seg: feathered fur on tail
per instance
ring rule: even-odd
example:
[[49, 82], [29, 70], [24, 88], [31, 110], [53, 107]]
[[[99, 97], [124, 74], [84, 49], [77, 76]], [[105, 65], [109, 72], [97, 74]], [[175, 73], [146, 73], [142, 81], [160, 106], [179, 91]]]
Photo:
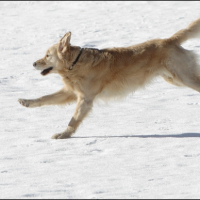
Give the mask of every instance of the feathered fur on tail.
[[174, 34], [171, 38], [168, 39], [172, 42], [175, 42], [179, 44], [179, 45], [188, 40], [188, 39], [197, 38], [199, 37], [200, 39], [200, 18], [197, 19], [197, 20], [193, 22], [185, 29], [183, 29]]

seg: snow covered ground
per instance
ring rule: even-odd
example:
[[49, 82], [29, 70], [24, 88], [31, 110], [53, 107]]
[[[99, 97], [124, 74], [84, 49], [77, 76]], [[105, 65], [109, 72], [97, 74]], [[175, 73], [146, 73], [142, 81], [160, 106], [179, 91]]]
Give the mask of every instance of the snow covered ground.
[[[180, 29], [184, 28], [191, 22], [199, 17], [200, 2], [196, 1], [170, 2], [131, 2], [127, 1], [105, 2], [7, 2], [0, 1], [0, 58], [1, 62], [0, 71], [0, 129], [0, 198], [124, 198], [200, 198], [200, 94], [188, 88], [178, 88], [167, 83], [159, 77], [152, 85], [129, 96], [121, 102], [112, 102], [107, 105], [95, 103], [93, 111], [70, 140], [54, 140], [50, 139], [53, 134], [63, 131], [66, 127], [74, 111], [75, 104], [64, 107], [46, 107], [30, 109], [21, 106], [18, 102], [18, 98], [35, 98], [58, 91], [62, 86], [61, 78], [57, 75], [41, 76], [39, 72], [33, 69], [32, 63], [43, 56], [48, 47], [57, 42], [68, 31], [72, 32], [71, 44], [87, 47], [101, 48], [119, 46], [127, 46], [155, 38], [164, 38], [170, 36]], [[200, 40], [192, 40], [185, 43], [184, 47], [195, 51], [200, 54]]]

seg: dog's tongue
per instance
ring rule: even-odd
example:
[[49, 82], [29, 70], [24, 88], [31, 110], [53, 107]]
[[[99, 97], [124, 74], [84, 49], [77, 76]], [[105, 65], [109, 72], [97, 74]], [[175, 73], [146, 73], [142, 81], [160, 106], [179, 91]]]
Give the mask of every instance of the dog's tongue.
[[54, 67], [49, 67], [51, 68], [48, 68], [42, 71], [41, 73], [43, 76], [49, 73], [53, 68]]

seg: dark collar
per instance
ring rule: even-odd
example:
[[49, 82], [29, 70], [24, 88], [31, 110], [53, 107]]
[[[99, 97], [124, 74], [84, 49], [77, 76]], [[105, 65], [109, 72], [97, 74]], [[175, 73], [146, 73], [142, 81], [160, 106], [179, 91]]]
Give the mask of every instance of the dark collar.
[[77, 57], [74, 61], [69, 69], [70, 70], [72, 70], [74, 65], [76, 64], [81, 55], [84, 48], [80, 48], [80, 51]]

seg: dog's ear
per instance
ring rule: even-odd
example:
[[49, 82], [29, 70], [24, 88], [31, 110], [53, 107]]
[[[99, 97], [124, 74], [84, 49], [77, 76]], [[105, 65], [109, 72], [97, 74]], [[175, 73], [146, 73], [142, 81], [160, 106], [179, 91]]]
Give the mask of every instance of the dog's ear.
[[65, 34], [60, 40], [58, 49], [61, 54], [65, 54], [69, 49], [70, 46], [71, 32], [69, 32]]

